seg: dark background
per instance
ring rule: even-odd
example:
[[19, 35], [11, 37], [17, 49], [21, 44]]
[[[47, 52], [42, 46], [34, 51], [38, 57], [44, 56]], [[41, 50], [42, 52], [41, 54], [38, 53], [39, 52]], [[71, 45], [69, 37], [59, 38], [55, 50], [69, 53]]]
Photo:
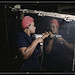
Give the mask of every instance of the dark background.
[[[75, 2], [62, 2], [58, 1], [52, 2], [48, 1], [46, 2], [42, 1], [44, 2], [37, 1], [39, 2], [35, 1], [29, 2], [20, 2], [16, 1], [10, 2], [11, 1], [7, 2], [8, 1], [4, 2], [1, 2], [0, 5], [0, 72], [6, 72], [15, 71], [16, 67], [15, 66], [15, 70], [14, 68], [15, 60], [12, 59], [15, 58], [16, 52], [14, 44], [14, 40], [15, 38], [16, 32], [21, 30], [21, 25], [20, 27], [21, 21], [20, 16], [21, 18], [21, 13], [19, 12], [12, 12], [10, 8], [9, 7], [9, 6], [14, 7], [15, 4], [20, 4], [22, 9], [26, 9], [37, 10], [52, 12], [62, 13], [64, 14], [68, 14], [75, 15]], [[37, 33], [41, 33], [47, 31], [46, 29], [47, 27], [47, 23], [49, 23], [49, 21], [54, 17], [48, 17], [50, 16], [43, 17], [43, 16], [41, 17], [36, 14], [37, 15], [31, 14], [26, 14], [24, 15], [29, 15], [33, 17], [35, 20], [35, 26], [37, 27], [36, 32]], [[65, 25], [64, 23], [69, 24], [71, 24], [68, 27], [68, 31], [69, 29], [68, 34], [74, 37], [72, 39], [72, 43], [73, 43], [75, 39], [74, 36], [75, 38], [74, 33], [75, 35], [74, 31], [75, 23], [74, 21], [68, 23], [66, 22], [62, 19], [57, 18], [59, 22], [60, 25], [63, 20], [63, 26], [64, 25]], [[41, 29], [42, 27], [42, 31]], [[61, 28], [61, 25], [60, 26]]]

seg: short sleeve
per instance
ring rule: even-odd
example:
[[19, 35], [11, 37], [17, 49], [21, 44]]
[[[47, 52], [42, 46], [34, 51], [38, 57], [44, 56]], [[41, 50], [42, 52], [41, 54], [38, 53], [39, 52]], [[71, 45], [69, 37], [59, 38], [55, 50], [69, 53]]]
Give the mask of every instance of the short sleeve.
[[28, 43], [26, 39], [22, 36], [17, 36], [16, 39], [16, 47], [17, 49], [23, 47], [28, 47]]

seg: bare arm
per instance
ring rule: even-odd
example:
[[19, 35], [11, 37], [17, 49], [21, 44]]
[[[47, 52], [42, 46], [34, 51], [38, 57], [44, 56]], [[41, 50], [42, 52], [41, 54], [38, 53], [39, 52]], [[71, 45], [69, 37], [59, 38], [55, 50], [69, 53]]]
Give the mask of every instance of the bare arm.
[[50, 37], [53, 39], [49, 39], [49, 40], [48, 44], [45, 48], [46, 51], [44, 51], [48, 54], [50, 54], [50, 53], [52, 49], [53, 40], [54, 38], [52, 33], [50, 31]]
[[37, 38], [37, 39], [33, 41], [31, 45], [28, 47], [22, 47], [18, 49], [18, 51], [20, 55], [23, 59], [27, 59], [31, 56], [37, 45], [39, 43], [43, 41], [43, 39], [39, 38]]
[[50, 54], [50, 53], [52, 49], [53, 39], [52, 40], [51, 39], [46, 47], [46, 53], [49, 54]]
[[23, 47], [19, 48], [18, 53], [19, 51], [20, 56], [24, 59], [28, 59], [33, 53], [35, 49], [38, 44], [39, 43], [43, 42], [43, 39], [47, 38], [49, 35], [49, 33], [44, 33], [42, 38], [38, 38], [32, 42], [32, 44], [28, 47]]
[[65, 47], [66, 45], [69, 49], [73, 50], [73, 45], [69, 43], [65, 40], [62, 38], [58, 38], [58, 40], [61, 44], [61, 41], [64, 45], [65, 43]]

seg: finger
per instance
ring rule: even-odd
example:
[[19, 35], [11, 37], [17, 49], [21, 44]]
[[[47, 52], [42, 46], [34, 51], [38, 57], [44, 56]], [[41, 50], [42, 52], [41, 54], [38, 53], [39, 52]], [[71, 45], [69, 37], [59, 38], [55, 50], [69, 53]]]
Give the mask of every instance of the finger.
[[49, 33], [45, 32], [47, 33], [42, 33], [43, 36], [47, 35]]
[[50, 35], [51, 35], [51, 32], [47, 33]]
[[46, 33], [42, 33], [42, 35], [44, 34]]
[[48, 32], [45, 33], [48, 35], [50, 35], [50, 33]]
[[45, 33], [48, 33], [46, 30]]

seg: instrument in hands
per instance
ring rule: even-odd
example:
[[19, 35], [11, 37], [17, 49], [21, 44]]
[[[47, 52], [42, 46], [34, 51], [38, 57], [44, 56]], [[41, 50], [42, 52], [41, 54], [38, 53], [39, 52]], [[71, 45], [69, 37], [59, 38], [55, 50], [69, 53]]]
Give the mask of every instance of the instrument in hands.
[[[39, 34], [34, 34], [35, 38], [36, 39], [40, 37], [41, 38], [45, 35]], [[63, 36], [59, 35], [53, 35], [53, 37], [61, 38]], [[40, 45], [43, 45], [41, 42]]]
[[[44, 36], [41, 34], [34, 34], [36, 39], [40, 37], [42, 38]], [[53, 35], [54, 37], [61, 38], [63, 36], [59, 35]]]

